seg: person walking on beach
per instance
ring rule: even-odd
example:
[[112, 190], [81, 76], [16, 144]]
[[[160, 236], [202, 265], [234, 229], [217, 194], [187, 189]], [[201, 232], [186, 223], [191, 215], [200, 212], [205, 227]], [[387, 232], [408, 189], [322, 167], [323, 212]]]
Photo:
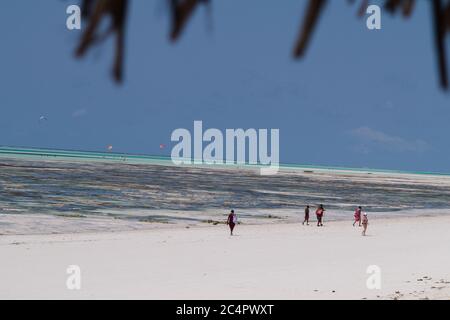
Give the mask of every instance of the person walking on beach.
[[317, 226], [323, 226], [323, 222], [322, 224], [324, 212], [325, 210], [322, 204], [320, 204], [316, 211], [317, 221]]
[[234, 228], [237, 223], [237, 217], [234, 211], [235, 210], [231, 210], [230, 214], [228, 216], [227, 223], [230, 229], [230, 234], [232, 237]]
[[354, 217], [354, 221], [353, 225], [354, 227], [356, 223], [359, 223], [359, 227], [361, 227], [361, 217], [362, 207], [360, 206], [355, 210]]
[[366, 236], [366, 232], [369, 222], [368, 218], [367, 213], [364, 212], [362, 219], [363, 230], [362, 233], [363, 236]]
[[304, 220], [302, 224], [303, 226], [305, 223], [305, 221], [308, 226], [309, 224], [309, 215], [310, 207], [308, 204], [305, 208], [305, 211]]

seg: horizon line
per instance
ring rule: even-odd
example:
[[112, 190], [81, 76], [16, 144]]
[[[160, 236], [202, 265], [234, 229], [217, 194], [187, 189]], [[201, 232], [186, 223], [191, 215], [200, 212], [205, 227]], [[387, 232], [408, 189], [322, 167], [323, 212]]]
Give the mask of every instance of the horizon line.
[[[71, 153], [76, 152], [98, 154], [111, 157], [139, 157], [158, 158], [161, 160], [171, 160], [171, 157], [166, 155], [155, 155], [140, 153], [132, 153], [116, 152], [83, 150], [75, 149], [70, 149], [39, 147], [17, 146], [0, 145], [0, 155], [5, 154], [26, 154], [25, 152], [21, 152], [21, 149], [37, 151], [60, 152], [66, 152]], [[349, 171], [358, 171], [365, 172], [369, 171], [381, 173], [419, 174], [437, 175], [444, 176], [450, 176], [450, 172], [417, 171], [397, 169], [386, 169], [363, 167], [352, 167], [329, 165], [319, 165], [295, 163], [278, 163], [280, 169], [299, 169], [304, 168], [324, 170]], [[257, 166], [264, 167], [265, 165], [244, 163], [244, 164], [235, 163], [233, 165], [253, 167]], [[12, 149], [10, 153], [2, 152], [2, 149]], [[227, 165], [226, 162], [222, 164], [208, 164], [214, 166]], [[18, 149], [15, 152], [14, 149]], [[60, 156], [64, 158], [64, 155]], [[232, 166], [233, 164], [227, 164]]]

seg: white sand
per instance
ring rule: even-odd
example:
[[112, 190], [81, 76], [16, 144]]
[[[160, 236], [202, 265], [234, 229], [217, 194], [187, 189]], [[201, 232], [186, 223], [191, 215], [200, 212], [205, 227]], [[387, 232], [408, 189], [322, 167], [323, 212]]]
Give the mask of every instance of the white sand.
[[[331, 222], [322, 228], [297, 224], [243, 225], [237, 227], [235, 237], [229, 237], [225, 225], [190, 228], [172, 228], [104, 233], [53, 235], [0, 235], [0, 298], [86, 299], [135, 299], [374, 299], [378, 298], [423, 299], [450, 299], [450, 264], [450, 217], [424, 217], [386, 220], [371, 220], [367, 237], [361, 237], [359, 227], [353, 228], [350, 222]], [[369, 290], [366, 286], [366, 267], [377, 264], [381, 269], [382, 290]], [[70, 265], [81, 266], [81, 290], [67, 290], [66, 285], [66, 268]]]

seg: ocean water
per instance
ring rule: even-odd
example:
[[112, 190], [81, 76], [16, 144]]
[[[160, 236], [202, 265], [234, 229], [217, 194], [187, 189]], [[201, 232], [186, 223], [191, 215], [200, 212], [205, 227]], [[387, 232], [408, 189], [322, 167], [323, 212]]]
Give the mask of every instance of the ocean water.
[[320, 203], [325, 205], [328, 217], [335, 219], [351, 218], [356, 205], [362, 205], [365, 211], [379, 215], [424, 214], [441, 214], [450, 208], [450, 176], [440, 174], [412, 173], [356, 169], [349, 169], [292, 165], [283, 167], [276, 176], [260, 176], [258, 168], [231, 166], [225, 167], [203, 166], [174, 166], [168, 158], [110, 153], [36, 149], [4, 148], [0, 149], [0, 215], [50, 215], [75, 218], [98, 217], [144, 222], [202, 221], [222, 219], [230, 208], [237, 210], [242, 220], [254, 221], [260, 219], [282, 219], [287, 221], [298, 219], [302, 214], [305, 203], [314, 206]]

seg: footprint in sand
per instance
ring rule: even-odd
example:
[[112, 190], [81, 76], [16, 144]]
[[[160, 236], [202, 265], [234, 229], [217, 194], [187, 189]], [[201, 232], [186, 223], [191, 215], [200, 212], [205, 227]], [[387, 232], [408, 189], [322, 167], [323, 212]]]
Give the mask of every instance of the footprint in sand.
[[391, 299], [396, 300], [400, 299], [400, 298], [404, 297], [404, 293], [403, 295], [400, 291], [395, 291], [395, 294], [391, 295]]
[[24, 242], [14, 242], [10, 243], [10, 245], [21, 245], [26, 243]]

